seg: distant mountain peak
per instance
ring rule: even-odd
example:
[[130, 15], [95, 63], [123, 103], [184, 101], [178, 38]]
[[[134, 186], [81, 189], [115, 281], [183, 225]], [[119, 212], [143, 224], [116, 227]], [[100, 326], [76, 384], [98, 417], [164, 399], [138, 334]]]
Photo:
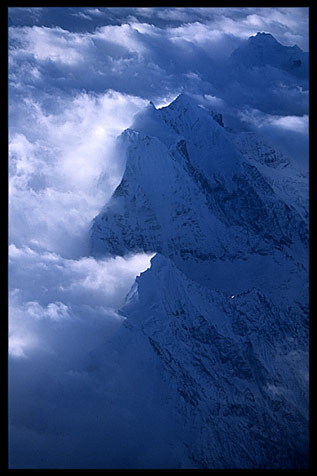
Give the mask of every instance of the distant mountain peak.
[[258, 32], [256, 35], [250, 36], [248, 40], [250, 41], [260, 43], [258, 42], [269, 44], [275, 44], [279, 43], [274, 36], [270, 33], [262, 32]]
[[262, 32], [258, 32], [257, 34], [249, 37], [248, 40], [248, 44], [261, 45], [270, 47], [271, 46], [289, 50], [290, 49], [294, 51], [302, 52], [301, 48], [299, 48], [297, 44], [296, 44], [292, 46], [288, 46], [284, 45], [277, 40], [271, 33]]
[[308, 78], [308, 53], [303, 52], [297, 45], [287, 46], [280, 43], [272, 34], [264, 32], [258, 32], [256, 35], [249, 37], [247, 41], [234, 51], [231, 56], [233, 63], [239, 67], [242, 65], [248, 68], [261, 67], [269, 66], [296, 76], [303, 78]]

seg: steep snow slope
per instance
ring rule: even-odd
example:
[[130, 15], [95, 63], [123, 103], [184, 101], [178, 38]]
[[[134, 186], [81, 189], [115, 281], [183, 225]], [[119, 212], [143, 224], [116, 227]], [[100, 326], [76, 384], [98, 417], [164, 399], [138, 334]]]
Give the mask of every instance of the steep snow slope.
[[[297, 170], [290, 160], [252, 133], [230, 133], [215, 112], [202, 109], [189, 97], [181, 95], [170, 106], [157, 110], [152, 104], [136, 118], [133, 128], [121, 134], [118, 146], [127, 159], [125, 173], [111, 200], [94, 221], [91, 232], [92, 251], [96, 254], [123, 255], [142, 250], [157, 253], [150, 268], [137, 279], [128, 296], [126, 305], [120, 311], [126, 318], [124, 326], [109, 346], [103, 361], [111, 362], [115, 355], [119, 376], [114, 377], [111, 395], [118, 390], [122, 395], [126, 418], [121, 461], [111, 443], [105, 465], [126, 467], [203, 468], [291, 468], [308, 467], [308, 238], [307, 177]], [[130, 440], [145, 450], [134, 457]], [[149, 425], [152, 430], [144, 435], [141, 429]], [[154, 417], [148, 414], [148, 404], [152, 409]]]
[[[208, 289], [190, 280], [173, 265], [170, 259], [157, 255], [152, 260], [152, 267], [140, 276], [130, 294], [126, 305], [121, 311], [127, 318], [127, 325], [133, 332], [141, 332], [149, 343], [161, 364], [162, 385], [172, 406], [171, 425], [174, 430], [181, 428], [180, 433], [174, 435], [177, 441], [183, 441], [183, 460], [188, 467], [209, 468], [247, 468], [301, 467], [306, 465], [308, 430], [308, 400], [307, 345], [305, 324], [301, 318], [291, 319], [277, 308], [257, 288], [250, 289], [241, 294], [230, 297], [218, 291]], [[129, 348], [132, 344], [125, 340], [125, 347]]]
[[256, 166], [271, 186], [276, 194], [291, 207], [294, 207], [307, 223], [309, 206], [308, 199], [308, 173], [298, 170], [285, 155], [268, 144], [263, 141], [260, 136], [253, 132], [232, 133], [231, 138], [236, 145], [240, 153]]
[[[185, 274], [207, 286], [225, 291], [232, 294], [254, 286], [268, 293], [272, 299], [287, 306], [302, 296], [307, 278], [307, 247], [308, 243], [307, 212], [305, 206], [307, 182], [285, 158], [263, 143], [259, 149], [259, 142], [251, 136], [230, 134], [205, 110], [199, 107], [187, 96], [181, 95], [168, 107], [157, 110], [152, 105], [136, 119], [133, 129], [125, 131], [120, 138], [120, 147], [127, 157], [126, 171], [110, 202], [95, 220], [92, 229], [92, 249], [94, 253], [123, 254], [142, 250], [161, 253], [172, 259]], [[296, 176], [302, 187], [294, 191], [294, 180]]]

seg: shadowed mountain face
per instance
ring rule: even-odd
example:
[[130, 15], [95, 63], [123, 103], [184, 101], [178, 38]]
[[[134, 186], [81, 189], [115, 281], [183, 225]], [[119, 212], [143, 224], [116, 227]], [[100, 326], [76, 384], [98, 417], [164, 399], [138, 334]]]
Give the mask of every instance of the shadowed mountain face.
[[[136, 119], [133, 129], [125, 131], [119, 140], [121, 151], [127, 155], [126, 171], [110, 202], [95, 220], [92, 230], [92, 252], [113, 255], [141, 251], [158, 252], [169, 258], [188, 276], [210, 287], [234, 294], [256, 285], [269, 293], [270, 297], [285, 306], [292, 304], [297, 294], [303, 292], [303, 286], [298, 287], [298, 280], [301, 275], [306, 280], [306, 273], [298, 271], [306, 268], [308, 237], [305, 188], [305, 179], [286, 158], [252, 135], [230, 133], [216, 121], [211, 113], [199, 107], [188, 97], [181, 95], [170, 106], [157, 110], [152, 105]], [[294, 185], [298, 182], [298, 191], [294, 192]]]
[[281, 45], [270, 33], [258, 33], [258, 34], [249, 38], [245, 44], [234, 51], [231, 56], [234, 62], [240, 65], [243, 65], [249, 68], [262, 67], [266, 65], [288, 72], [289, 74], [304, 78], [308, 76], [308, 53], [303, 51], [296, 45], [291, 47]]
[[309, 459], [308, 286], [309, 219], [308, 194], [309, 87], [308, 54], [308, 8], [130, 8], [87, 7], [11, 7], [8, 12], [10, 150], [9, 165], [10, 200], [9, 263], [9, 466], [13, 469], [283, 469], [307, 468]]
[[[153, 412], [164, 416], [164, 431], [170, 430], [160, 450], [162, 467], [201, 468], [291, 468], [308, 467], [308, 232], [307, 177], [297, 170], [290, 160], [253, 133], [235, 133], [226, 129], [221, 116], [198, 105], [189, 96], [181, 95], [166, 108], [156, 109], [152, 104], [136, 118], [133, 127], [122, 134], [117, 147], [126, 157], [126, 169], [121, 182], [110, 201], [94, 221], [91, 231], [91, 250], [96, 255], [122, 255], [142, 251], [157, 253], [150, 268], [137, 279], [121, 312], [127, 321], [113, 342], [114, 349], [119, 345], [119, 359], [122, 375], [142, 375], [147, 382], [134, 389], [138, 402], [148, 400], [148, 381], [153, 378], [163, 394], [153, 399]], [[251, 52], [264, 42], [275, 45], [275, 39], [269, 35], [257, 35], [247, 47]], [[143, 467], [156, 467], [148, 454], [141, 459]], [[135, 438], [141, 432], [136, 423]], [[145, 412], [140, 420], [147, 425]]]

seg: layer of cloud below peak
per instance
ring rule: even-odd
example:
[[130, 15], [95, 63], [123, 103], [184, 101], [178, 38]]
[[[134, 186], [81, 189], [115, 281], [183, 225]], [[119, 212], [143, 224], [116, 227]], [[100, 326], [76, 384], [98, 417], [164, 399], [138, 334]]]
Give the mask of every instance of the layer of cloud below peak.
[[[304, 8], [95, 8], [15, 7], [9, 9], [9, 228], [10, 353], [11, 467], [86, 465], [102, 467], [105, 438], [114, 439], [113, 448], [120, 448], [118, 424], [128, 443], [131, 429], [125, 427], [124, 407], [119, 415], [115, 402], [118, 397], [115, 358], [100, 357], [107, 349], [107, 341], [125, 320], [117, 312], [137, 275], [150, 265], [150, 255], [96, 259], [89, 256], [88, 233], [91, 221], [109, 199], [124, 173], [125, 160], [115, 149], [115, 137], [132, 124], [134, 115], [152, 100], [157, 107], [165, 106], [182, 91], [189, 93], [205, 106], [223, 112], [225, 124], [259, 130], [302, 160], [307, 162], [308, 92], [304, 85], [294, 88], [291, 76], [266, 68], [249, 71], [232, 71], [230, 54], [249, 37], [260, 31], [269, 31], [283, 44], [308, 50], [308, 10]], [[104, 381], [113, 390], [111, 408], [105, 410]], [[131, 438], [131, 459], [135, 455]]]

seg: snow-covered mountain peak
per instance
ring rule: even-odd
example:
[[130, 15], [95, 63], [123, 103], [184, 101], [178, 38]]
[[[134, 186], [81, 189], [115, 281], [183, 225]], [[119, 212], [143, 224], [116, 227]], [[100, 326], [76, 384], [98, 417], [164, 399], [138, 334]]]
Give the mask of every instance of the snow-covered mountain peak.
[[291, 46], [286, 46], [279, 43], [270, 33], [257, 33], [257, 35], [249, 37], [249, 39], [232, 53], [231, 57], [235, 65], [243, 65], [248, 68], [261, 67], [270, 66], [281, 70], [302, 79], [308, 79], [308, 53], [302, 51], [297, 45]]
[[159, 109], [162, 110], [167, 110], [172, 111], [176, 110], [177, 111], [181, 111], [185, 113], [189, 111], [193, 113], [197, 107], [197, 103], [193, 98], [188, 95], [184, 93], [180, 93], [170, 104]]
[[[165, 144], [168, 150], [175, 156], [176, 151], [181, 152], [175, 160], [182, 161], [188, 161], [187, 155], [190, 154], [192, 164], [197, 167], [207, 176], [211, 176], [217, 173], [226, 177], [230, 181], [233, 174], [238, 172], [240, 165], [240, 160], [235, 148], [230, 141], [223, 127], [222, 116], [199, 106], [193, 98], [185, 94], [180, 94], [170, 105], [157, 109], [150, 106], [136, 116], [132, 128], [149, 136], [156, 137]], [[180, 147], [181, 142], [184, 146]]]
[[135, 119], [134, 124], [120, 135], [121, 153], [126, 155], [126, 168], [122, 179], [109, 202], [95, 219], [91, 231], [91, 248], [94, 255], [126, 255], [135, 252], [154, 253], [150, 268], [137, 277], [120, 312], [126, 319], [114, 345], [125, 375], [136, 374], [141, 382], [156, 381], [162, 400], [158, 402], [143, 389], [143, 383], [137, 386], [138, 397], [132, 401], [148, 402], [159, 414], [163, 409], [174, 432], [163, 444], [175, 466], [174, 448], [179, 447], [183, 468], [264, 468], [302, 466], [306, 462], [308, 425], [307, 344], [308, 339], [307, 184], [305, 177], [299, 177], [292, 163], [253, 133], [229, 133], [208, 111], [197, 105], [193, 98], [182, 94], [168, 106], [157, 109], [151, 103]]
[[256, 45], [260, 45], [266, 48], [281, 48], [285, 50], [283, 51], [291, 50], [303, 53], [303, 51], [299, 48], [297, 44], [296, 44], [292, 46], [286, 46], [281, 44], [271, 33], [263, 32], [258, 32], [257, 34], [249, 37], [248, 40], [248, 44], [251, 45], [255, 46]]
[[190, 129], [194, 126], [201, 125], [207, 121], [209, 127], [217, 129], [219, 125], [223, 126], [222, 118], [218, 113], [199, 106], [196, 100], [183, 93], [179, 95], [168, 105], [157, 109], [152, 102], [138, 114], [137, 114], [131, 127], [135, 130], [140, 131], [158, 137], [168, 145], [172, 142], [176, 141], [178, 137], [183, 137], [185, 128]]
[[[163, 107], [159, 109], [159, 115], [163, 120], [169, 117], [176, 119], [176, 118], [180, 119], [184, 122], [190, 120], [194, 124], [198, 120], [210, 120], [210, 116], [214, 120], [219, 124], [219, 120], [216, 120], [214, 116], [218, 114], [216, 111], [210, 110], [204, 106], [199, 105], [196, 99], [184, 93], [180, 93], [169, 105]], [[209, 116], [209, 119], [206, 118]]]
[[[127, 157], [126, 171], [110, 202], [95, 220], [92, 229], [92, 247], [94, 253], [119, 254], [123, 255], [132, 251], [157, 252], [173, 260], [178, 267], [193, 279], [233, 294], [255, 286], [262, 288], [272, 296], [286, 303], [303, 290], [290, 284], [281, 291], [278, 270], [283, 254], [291, 255], [293, 260], [286, 263], [296, 274], [297, 262], [304, 266], [302, 246], [307, 247], [307, 227], [305, 211], [305, 197], [301, 195], [302, 183], [297, 192], [287, 184], [296, 177], [287, 159], [251, 135], [232, 135], [217, 123], [208, 112], [196, 105], [193, 99], [181, 94], [170, 106], [159, 109], [149, 106], [136, 120], [131, 129], [124, 132], [119, 140]], [[258, 266], [270, 269], [275, 279], [267, 280], [264, 274], [258, 272]], [[287, 174], [282, 173], [283, 167], [289, 168]]]

